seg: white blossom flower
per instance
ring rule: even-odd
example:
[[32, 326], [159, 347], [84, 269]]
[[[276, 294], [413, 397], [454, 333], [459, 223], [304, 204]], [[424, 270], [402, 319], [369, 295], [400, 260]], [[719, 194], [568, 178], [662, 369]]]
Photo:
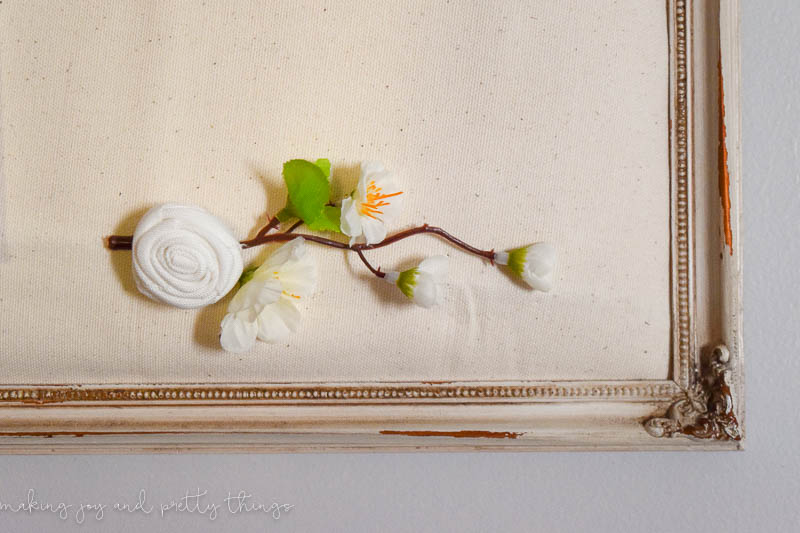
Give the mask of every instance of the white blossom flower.
[[220, 344], [227, 351], [238, 353], [246, 351], [253, 347], [258, 333], [258, 317], [265, 307], [276, 302], [280, 299], [282, 291], [280, 281], [273, 279], [256, 280], [252, 279], [241, 286], [231, 301], [226, 314], [222, 321], [221, 326]]
[[244, 352], [253, 347], [257, 338], [266, 342], [281, 342], [299, 328], [300, 314], [297, 304], [303, 299], [312, 295], [316, 287], [318, 274], [316, 262], [308, 251], [303, 238], [298, 237], [279, 248], [246, 280], [230, 302], [228, 312], [221, 323], [220, 343], [225, 350], [232, 352]]
[[439, 304], [443, 298], [443, 288], [448, 268], [448, 258], [444, 256], [432, 256], [422, 261], [419, 266], [402, 272], [389, 271], [385, 273], [384, 280], [397, 285], [403, 293], [416, 304], [425, 308], [429, 308]]
[[243, 266], [241, 247], [231, 230], [218, 219], [200, 207], [175, 204], [162, 204], [152, 208], [139, 221], [132, 239], [132, 262], [136, 285], [140, 292], [152, 299], [182, 308], [196, 308], [215, 303], [231, 290], [241, 275]]
[[367, 244], [375, 244], [383, 241], [387, 233], [386, 225], [390, 223], [399, 211], [403, 192], [399, 190], [394, 181], [394, 174], [384, 169], [383, 165], [377, 162], [366, 162], [361, 164], [361, 175], [356, 189], [351, 196], [342, 200], [341, 229], [343, 233], [351, 237], [350, 244], [354, 244], [357, 238], [363, 235]]
[[553, 284], [554, 270], [556, 262], [556, 252], [554, 247], [547, 243], [538, 243], [504, 252], [497, 252], [493, 261], [500, 265], [508, 265], [511, 271], [522, 279], [530, 286], [535, 289], [546, 292], [552, 289]]

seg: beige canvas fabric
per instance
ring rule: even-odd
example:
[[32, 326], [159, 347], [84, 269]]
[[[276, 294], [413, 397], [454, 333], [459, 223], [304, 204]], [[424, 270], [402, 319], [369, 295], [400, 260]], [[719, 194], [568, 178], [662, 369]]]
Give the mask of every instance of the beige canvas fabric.
[[[506, 379], [666, 378], [669, 359], [669, 207], [667, 27], [663, 2], [621, 1], [309, 2], [5, 2], [0, 7], [0, 85], [5, 255], [0, 268], [0, 355], [4, 383], [225, 382]], [[280, 164], [293, 157], [332, 159], [334, 190], [339, 197], [354, 188], [360, 160], [378, 159], [395, 172], [407, 195], [395, 230], [431, 222], [480, 247], [501, 249], [543, 240], [555, 244], [560, 256], [554, 292], [546, 294], [529, 291], [501, 270], [426, 235], [369, 254], [384, 269], [405, 269], [431, 254], [448, 254], [451, 260], [445, 303], [431, 311], [412, 306], [397, 289], [372, 278], [355, 256], [314, 246], [322, 272], [318, 293], [308, 304], [301, 332], [282, 345], [259, 344], [251, 353], [236, 356], [219, 350], [217, 336], [228, 299], [198, 312], [169, 308], [141, 297], [134, 288], [129, 253], [105, 250], [103, 235], [132, 232], [141, 214], [156, 203], [171, 201], [201, 205], [227, 222], [242, 239], [252, 235], [284, 202]], [[246, 253], [246, 261], [263, 259], [266, 249]]]

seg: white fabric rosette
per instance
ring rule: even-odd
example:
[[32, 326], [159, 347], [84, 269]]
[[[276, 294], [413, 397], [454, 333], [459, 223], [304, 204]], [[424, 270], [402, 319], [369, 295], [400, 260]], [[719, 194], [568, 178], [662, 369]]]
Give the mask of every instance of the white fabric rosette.
[[133, 268], [137, 289], [149, 298], [181, 308], [198, 308], [215, 303], [231, 290], [244, 270], [240, 244], [228, 227], [217, 218], [200, 207], [175, 204], [163, 204], [154, 207], [145, 214], [138, 224], [133, 237], [132, 248]]

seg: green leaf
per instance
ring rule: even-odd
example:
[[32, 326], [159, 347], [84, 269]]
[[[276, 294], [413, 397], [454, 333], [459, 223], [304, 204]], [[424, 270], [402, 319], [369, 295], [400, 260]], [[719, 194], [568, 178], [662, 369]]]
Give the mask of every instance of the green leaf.
[[313, 163], [309, 161], [297, 159], [289, 161], [284, 164], [283, 174], [289, 193], [286, 206], [276, 216], [281, 223], [292, 219], [301, 218], [312, 230], [340, 232], [340, 223], [341, 209], [337, 207], [326, 205], [329, 199], [330, 193], [329, 179], [331, 168], [330, 160], [322, 158]]
[[326, 178], [330, 179], [331, 164], [329, 160], [325, 158], [321, 158], [316, 161], [315, 164], [317, 166], [322, 170]]
[[258, 265], [254, 265], [245, 269], [239, 279], [239, 285], [240, 287], [244, 285], [248, 282], [253, 278], [256, 271], [259, 267]]
[[295, 218], [299, 218], [295, 211], [293, 206], [290, 200], [287, 200], [287, 205], [281, 210], [276, 214], [276, 219], [277, 218], [279, 222], [283, 223], [287, 221]]
[[320, 231], [331, 231], [341, 233], [340, 225], [341, 209], [340, 207], [326, 205], [318, 218], [307, 225], [311, 230]]
[[324, 170], [318, 165], [305, 160], [295, 159], [285, 163], [283, 167], [283, 178], [287, 185], [289, 197], [286, 210], [291, 206], [291, 211], [309, 225], [321, 215], [330, 195], [330, 186]]

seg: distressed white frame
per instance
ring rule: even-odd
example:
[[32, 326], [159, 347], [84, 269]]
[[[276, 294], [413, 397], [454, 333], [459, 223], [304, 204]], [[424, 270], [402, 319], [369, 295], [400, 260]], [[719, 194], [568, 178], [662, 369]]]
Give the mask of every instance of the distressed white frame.
[[666, 0], [669, 23], [671, 192], [672, 366], [670, 379], [650, 381], [393, 382], [336, 384], [168, 384], [121, 386], [76, 384], [32, 386], [0, 385], [0, 451], [9, 453], [174, 451], [443, 450], [488, 449], [740, 449], [744, 432], [741, 325], [740, 152], [738, 0], [707, 1]]

